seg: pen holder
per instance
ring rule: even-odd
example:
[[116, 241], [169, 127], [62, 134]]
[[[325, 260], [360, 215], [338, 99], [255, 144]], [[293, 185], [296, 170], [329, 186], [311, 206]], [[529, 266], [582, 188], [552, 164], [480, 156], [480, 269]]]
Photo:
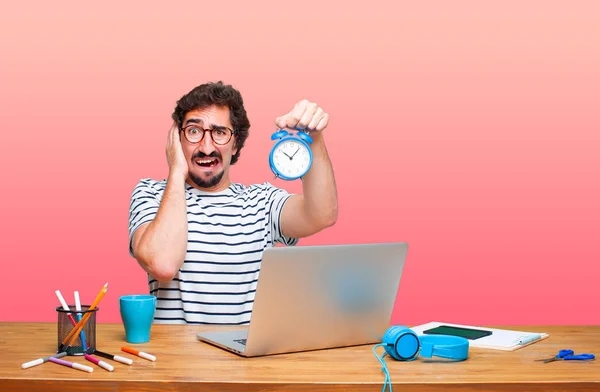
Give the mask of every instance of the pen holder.
[[[71, 316], [76, 324], [79, 320], [78, 313], [82, 318], [87, 314], [89, 314], [87, 321], [83, 329], [79, 332], [77, 337], [72, 341], [72, 345], [66, 351], [68, 355], [82, 355], [94, 352], [96, 345], [96, 313], [99, 307], [89, 311], [89, 306], [82, 305], [81, 310], [77, 311], [74, 306], [69, 305], [69, 311], [65, 310], [61, 307], [56, 308], [58, 319], [58, 334], [57, 351], [60, 351], [61, 346], [71, 331], [75, 328], [71, 319]], [[67, 345], [68, 341], [64, 343]], [[85, 342], [85, 349], [83, 342]]]

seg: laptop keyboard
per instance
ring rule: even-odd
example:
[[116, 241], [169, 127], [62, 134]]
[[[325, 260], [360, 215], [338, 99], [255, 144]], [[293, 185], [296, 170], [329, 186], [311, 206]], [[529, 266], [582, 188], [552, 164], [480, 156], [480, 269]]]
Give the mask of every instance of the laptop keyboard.
[[238, 340], [233, 340], [236, 342], [245, 346], [246, 344], [246, 340], [248, 339], [236, 339]]

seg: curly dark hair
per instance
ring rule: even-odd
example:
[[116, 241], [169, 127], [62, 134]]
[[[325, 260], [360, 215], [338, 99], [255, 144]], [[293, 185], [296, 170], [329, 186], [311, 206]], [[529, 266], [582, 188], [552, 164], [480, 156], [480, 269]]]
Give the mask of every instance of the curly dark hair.
[[176, 106], [172, 115], [173, 120], [177, 122], [178, 126], [181, 128], [185, 116], [190, 110], [201, 109], [214, 105], [222, 107], [228, 107], [230, 111], [230, 121], [235, 132], [234, 139], [237, 152], [231, 157], [231, 164], [237, 163], [241, 150], [249, 134], [250, 123], [245, 109], [243, 105], [243, 100], [239, 91], [230, 85], [226, 85], [221, 81], [202, 84], [196, 87], [186, 94], [178, 101]]

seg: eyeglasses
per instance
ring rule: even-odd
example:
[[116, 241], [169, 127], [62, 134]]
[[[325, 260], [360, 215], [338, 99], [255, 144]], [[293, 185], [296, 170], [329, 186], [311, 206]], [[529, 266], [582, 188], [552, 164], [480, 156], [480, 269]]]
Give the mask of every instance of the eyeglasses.
[[193, 143], [199, 143], [203, 138], [206, 132], [210, 132], [213, 142], [219, 145], [223, 145], [227, 144], [235, 133], [235, 131], [227, 127], [223, 126], [215, 126], [210, 129], [205, 129], [201, 127], [196, 124], [192, 124], [180, 129], [183, 133], [188, 142]]

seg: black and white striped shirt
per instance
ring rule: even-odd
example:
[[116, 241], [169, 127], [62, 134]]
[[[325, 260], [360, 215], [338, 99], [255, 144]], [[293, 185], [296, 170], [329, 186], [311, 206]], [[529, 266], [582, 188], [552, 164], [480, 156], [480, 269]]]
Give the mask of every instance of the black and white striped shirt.
[[[172, 281], [168, 283], [161, 283], [148, 275], [150, 294], [157, 296], [157, 306], [154, 323], [183, 323], [240, 325], [249, 323], [264, 248], [275, 246], [277, 242], [287, 245], [296, 245], [299, 239], [283, 237], [280, 227], [280, 216], [284, 205], [291, 194], [266, 182], [250, 186], [234, 183], [226, 190], [219, 192], [205, 192], [186, 184], [186, 192], [188, 224], [188, 243], [185, 261]], [[166, 186], [166, 180], [142, 179], [132, 191], [129, 216], [129, 252], [133, 257], [132, 242], [133, 233], [143, 224], [150, 222], [155, 218]]]

